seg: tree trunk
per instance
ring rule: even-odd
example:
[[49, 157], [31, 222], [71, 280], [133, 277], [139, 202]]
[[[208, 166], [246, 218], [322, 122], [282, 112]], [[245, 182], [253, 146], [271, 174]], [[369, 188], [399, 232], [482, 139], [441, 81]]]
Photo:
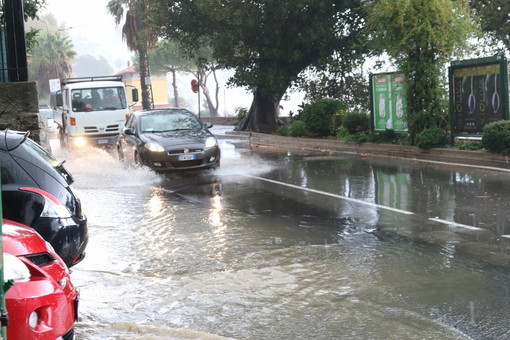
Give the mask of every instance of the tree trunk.
[[179, 107], [178, 89], [177, 85], [176, 76], [176, 70], [174, 69], [171, 71], [172, 75], [172, 84], [174, 95], [174, 105], [175, 107]]
[[151, 108], [151, 104], [148, 84], [146, 82], [146, 78], [149, 77], [148, 64], [147, 51], [147, 47], [142, 43], [139, 49], [139, 53], [140, 75], [141, 90], [142, 102], [142, 107], [145, 111]]
[[197, 79], [199, 79], [199, 84], [202, 90], [203, 95], [204, 95], [209, 112], [211, 117], [217, 117], [219, 116], [217, 108], [218, 108], [218, 101], [215, 107], [214, 103], [211, 98], [211, 96], [208, 88], [207, 85], [208, 73], [207, 75], [205, 69], [201, 68], [199, 68], [197, 72]]
[[259, 89], [255, 89], [253, 94], [254, 96], [251, 106], [246, 116], [237, 129], [243, 131], [252, 131], [264, 133], [271, 133], [275, 131], [277, 127], [277, 107], [282, 97], [277, 95], [275, 96], [268, 95]]

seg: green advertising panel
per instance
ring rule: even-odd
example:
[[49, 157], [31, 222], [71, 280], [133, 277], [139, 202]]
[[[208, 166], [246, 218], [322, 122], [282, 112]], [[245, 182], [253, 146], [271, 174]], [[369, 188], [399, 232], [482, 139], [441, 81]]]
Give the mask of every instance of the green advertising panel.
[[371, 75], [370, 79], [372, 100], [372, 121], [374, 130], [379, 131], [389, 129], [401, 132], [407, 131], [406, 114], [406, 105], [404, 89], [404, 75], [393, 73]]
[[492, 122], [508, 118], [508, 85], [507, 62], [503, 57], [497, 56], [495, 57], [485, 58], [453, 62], [450, 68], [450, 99], [452, 130], [452, 135], [473, 135], [482, 134], [485, 125]]

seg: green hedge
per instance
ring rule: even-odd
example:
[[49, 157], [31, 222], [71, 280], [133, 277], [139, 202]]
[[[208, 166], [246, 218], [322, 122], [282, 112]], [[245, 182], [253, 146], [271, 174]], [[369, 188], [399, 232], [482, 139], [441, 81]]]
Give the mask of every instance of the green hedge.
[[485, 125], [482, 140], [482, 145], [487, 151], [495, 153], [510, 154], [510, 121], [506, 120], [501, 120]]

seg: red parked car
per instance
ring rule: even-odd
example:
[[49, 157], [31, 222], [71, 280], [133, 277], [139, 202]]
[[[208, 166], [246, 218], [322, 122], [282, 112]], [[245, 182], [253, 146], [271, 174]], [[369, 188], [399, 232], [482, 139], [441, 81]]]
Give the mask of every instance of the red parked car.
[[8, 315], [7, 338], [11, 340], [23, 340], [30, 339], [53, 340], [57, 339], [68, 340], [74, 339], [74, 324], [77, 319], [78, 301], [78, 292], [72, 284], [68, 268], [49, 244], [39, 234], [29, 227], [3, 218], [3, 227], [4, 277], [6, 282], [11, 279], [13, 284], [7, 291], [5, 297]]

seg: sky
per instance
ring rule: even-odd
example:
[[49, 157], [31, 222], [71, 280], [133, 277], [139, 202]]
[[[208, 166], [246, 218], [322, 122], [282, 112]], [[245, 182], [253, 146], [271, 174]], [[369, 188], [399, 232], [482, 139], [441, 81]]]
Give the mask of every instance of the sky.
[[131, 58], [131, 54], [122, 40], [121, 25], [116, 26], [113, 16], [107, 13], [106, 6], [109, 0], [46, 0], [47, 5], [42, 14], [51, 13], [55, 16], [59, 25], [64, 25], [70, 38], [73, 42], [76, 51], [78, 55], [83, 55], [88, 54], [96, 56], [104, 56], [108, 61], [115, 72], [127, 67], [127, 63]]
[[[78, 56], [83, 55], [103, 56], [109, 63], [115, 73], [128, 67], [132, 54], [127, 48], [122, 39], [122, 23], [117, 27], [113, 17], [108, 13], [106, 7], [109, 0], [46, 0], [46, 8], [40, 13], [40, 17], [47, 13], [52, 13], [55, 17], [59, 26], [65, 26], [68, 34], [72, 41]], [[250, 108], [252, 96], [243, 89], [238, 88], [232, 89], [225, 86], [227, 80], [230, 73], [225, 71], [219, 77], [222, 81], [220, 92], [220, 106], [218, 110], [221, 115], [233, 115], [236, 107]], [[183, 77], [179, 90], [180, 96], [184, 95], [190, 110], [197, 112], [198, 106], [196, 97], [191, 90], [188, 77]], [[282, 115], [288, 115], [290, 111], [296, 112], [303, 99], [303, 93], [292, 94], [291, 100], [280, 103], [283, 107]], [[209, 91], [214, 90], [212, 81], [209, 85]], [[168, 87], [169, 91], [171, 87], [169, 83]]]

